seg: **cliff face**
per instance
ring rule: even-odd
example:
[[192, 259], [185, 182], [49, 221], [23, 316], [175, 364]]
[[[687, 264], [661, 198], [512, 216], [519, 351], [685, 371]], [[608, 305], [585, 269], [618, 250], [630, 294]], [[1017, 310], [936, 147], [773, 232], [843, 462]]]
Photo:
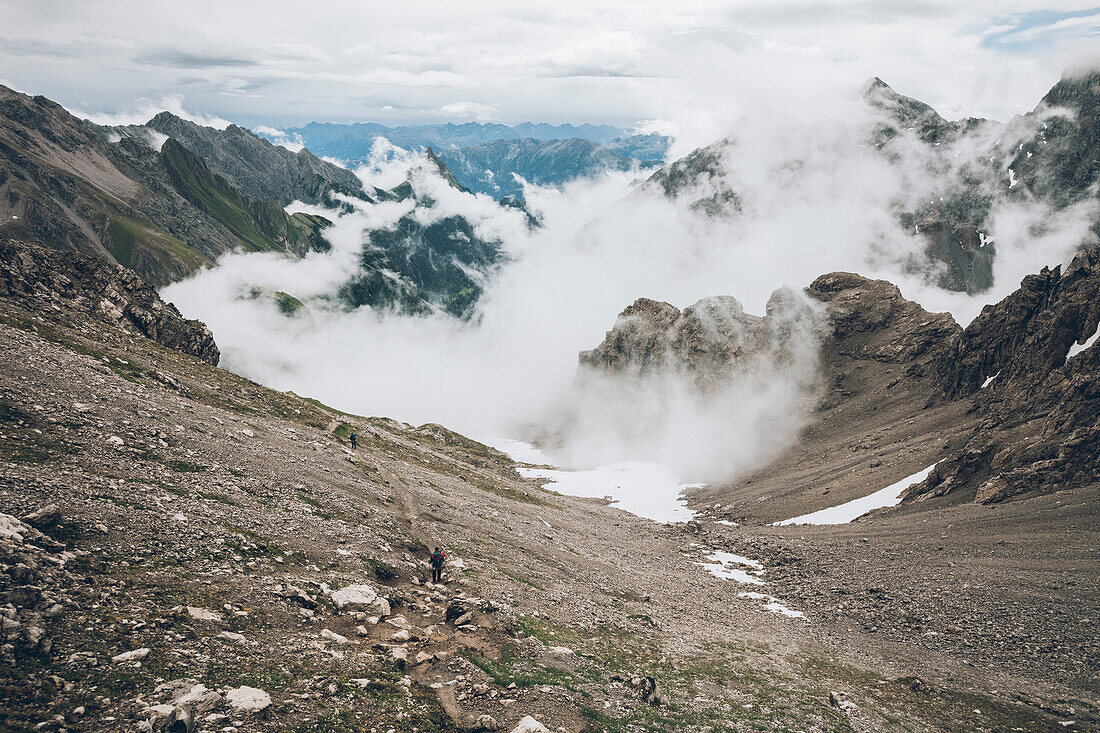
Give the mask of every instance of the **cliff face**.
[[956, 338], [939, 366], [945, 400], [974, 397], [976, 414], [982, 419], [963, 449], [940, 463], [926, 481], [908, 492], [910, 498], [947, 495], [972, 496], [982, 502], [992, 502], [1027, 494], [1071, 488], [1100, 480], [1100, 349], [1093, 346], [1100, 321], [1100, 248], [1095, 247], [1079, 252], [1063, 273], [1059, 267], [1025, 277], [1019, 290], [986, 309]]
[[581, 368], [623, 376], [641, 377], [661, 374], [684, 375], [700, 388], [719, 387], [738, 373], [757, 368], [762, 358], [782, 363], [790, 362], [795, 342], [812, 341], [820, 327], [820, 315], [793, 291], [778, 290], [770, 297], [764, 317], [748, 314], [734, 297], [726, 296], [705, 298], [681, 311], [670, 304], [642, 298], [624, 310], [599, 347], [579, 354]]
[[96, 319], [150, 339], [170, 349], [193, 355], [210, 364], [217, 365], [221, 354], [209, 329], [199, 321], [184, 319], [174, 306], [161, 300], [156, 291], [131, 271], [101, 259], [73, 253], [64, 253], [13, 240], [0, 241], [0, 296], [19, 301], [33, 301], [33, 310], [42, 310], [48, 302], [56, 311], [67, 311]]

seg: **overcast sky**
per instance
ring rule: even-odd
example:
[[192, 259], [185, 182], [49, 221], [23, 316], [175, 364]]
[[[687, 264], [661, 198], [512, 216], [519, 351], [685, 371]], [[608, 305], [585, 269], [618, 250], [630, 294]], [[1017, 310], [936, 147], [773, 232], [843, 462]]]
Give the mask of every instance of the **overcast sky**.
[[702, 1], [597, 0], [418, 2], [414, 0], [277, 1], [0, 0], [0, 81], [21, 91], [45, 95], [75, 110], [138, 117], [155, 108], [186, 110], [249, 125], [285, 125], [313, 120], [398, 122], [466, 120], [608, 122], [624, 125], [656, 118], [709, 135], [736, 118], [739, 109], [769, 97], [788, 96], [808, 103], [877, 75], [901, 92], [929, 102], [949, 118], [972, 115], [1004, 119], [1031, 108], [1069, 65], [1091, 63], [1100, 44], [1100, 6], [1071, 1], [993, 0], [760, 0]]

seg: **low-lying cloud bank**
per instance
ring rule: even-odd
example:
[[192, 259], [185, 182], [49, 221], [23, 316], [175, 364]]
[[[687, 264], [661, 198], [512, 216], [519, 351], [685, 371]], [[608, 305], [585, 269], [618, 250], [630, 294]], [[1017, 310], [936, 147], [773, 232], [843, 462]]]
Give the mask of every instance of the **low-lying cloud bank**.
[[[580, 466], [616, 460], [656, 460], [674, 467], [684, 480], [725, 478], [760, 464], [796, 438], [812, 400], [818, 329], [804, 328], [798, 358], [782, 364], [768, 352], [707, 395], [674, 374], [634, 380], [608, 378], [576, 380], [578, 353], [598, 345], [623, 308], [642, 296], [684, 307], [708, 296], [733, 295], [752, 313], [762, 314], [772, 290], [786, 286], [799, 291], [818, 275], [839, 269], [893, 280], [930, 310], [949, 310], [962, 322], [1015, 288], [1024, 274], [1062, 261], [1090, 237], [1097, 204], [1091, 200], [1052, 216], [1046, 205], [1033, 201], [995, 203], [986, 233], [997, 245], [993, 290], [973, 297], [932, 286], [934, 272], [913, 272], [913, 262], [923, 259], [923, 240], [898, 226], [897, 211], [908, 199], [937, 196], [944, 177], [928, 156], [944, 154], [911, 140], [892, 156], [883, 156], [865, 142], [876, 116], [853, 94], [812, 116], [762, 113], [741, 119], [722, 180], [698, 180], [691, 195], [669, 199], [658, 191], [639, 189], [629, 174], [610, 174], [558, 190], [527, 188], [527, 204], [542, 226], [529, 229], [525, 214], [484, 197], [461, 193], [400, 151], [379, 148], [376, 161], [358, 172], [369, 185], [392, 186], [412, 164], [412, 182], [423, 202], [355, 203], [352, 213], [324, 212], [336, 222], [325, 234], [333, 249], [295, 261], [268, 254], [228, 255], [214, 268], [163, 290], [185, 313], [209, 323], [223, 351], [223, 366], [279, 389], [291, 389], [357, 413], [389, 416], [413, 423], [438, 422], [481, 439], [547, 437], [555, 460]], [[507, 261], [486, 283], [475, 317], [463, 322], [442, 314], [415, 317], [341, 306], [334, 296], [355, 271], [367, 231], [390, 226], [411, 212], [424, 223], [455, 215], [467, 218], [481, 237], [502, 241]], [[709, 217], [690, 204], [726, 185], [738, 193], [738, 215]], [[309, 309], [285, 316], [272, 300], [247, 297], [254, 287], [290, 293]]]

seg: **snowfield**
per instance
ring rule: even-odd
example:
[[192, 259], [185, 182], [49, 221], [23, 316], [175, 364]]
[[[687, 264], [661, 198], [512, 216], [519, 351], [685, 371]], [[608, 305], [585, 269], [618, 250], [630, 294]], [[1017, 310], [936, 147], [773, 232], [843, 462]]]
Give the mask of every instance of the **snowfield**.
[[902, 493], [911, 486], [925, 480], [936, 464], [934, 464], [918, 472], [869, 495], [839, 505], [775, 523], [777, 525], [815, 524], [820, 525], [848, 523], [875, 509], [894, 506], [900, 502]]

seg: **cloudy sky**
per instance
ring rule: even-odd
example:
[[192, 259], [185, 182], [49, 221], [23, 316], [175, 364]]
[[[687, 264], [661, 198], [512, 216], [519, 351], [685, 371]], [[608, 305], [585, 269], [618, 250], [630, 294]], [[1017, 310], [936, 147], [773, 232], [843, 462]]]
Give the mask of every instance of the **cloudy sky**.
[[1031, 108], [1067, 66], [1092, 62], [1100, 33], [1100, 6], [1068, 0], [687, 0], [599, 0], [420, 2], [314, 0], [310, 2], [197, 0], [174, 2], [115, 0], [0, 0], [0, 82], [26, 92], [46, 95], [77, 111], [138, 116], [153, 108], [184, 109], [249, 125], [285, 125], [313, 120], [390, 122], [472, 120], [630, 123], [662, 119], [709, 135], [737, 116], [739, 106], [782, 95], [812, 105], [822, 90], [835, 91], [877, 75], [902, 92], [931, 103], [948, 117], [975, 115], [1002, 119]]

